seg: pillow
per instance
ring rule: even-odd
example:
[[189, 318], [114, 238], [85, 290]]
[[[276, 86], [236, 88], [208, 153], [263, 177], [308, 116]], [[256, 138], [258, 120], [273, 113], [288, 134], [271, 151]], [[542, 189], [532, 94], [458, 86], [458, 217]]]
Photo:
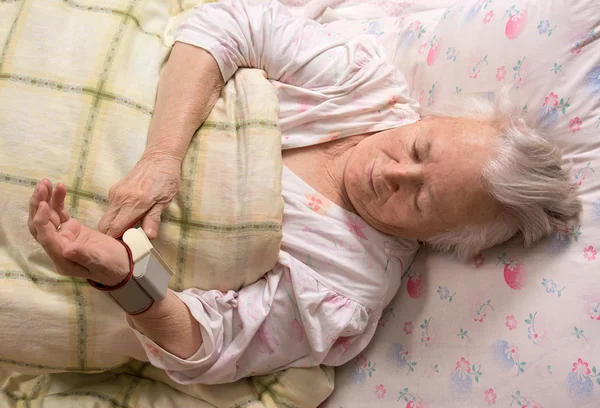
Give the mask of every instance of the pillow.
[[324, 407], [353, 406], [459, 407], [508, 406], [543, 407], [598, 406], [600, 402], [600, 253], [600, 139], [600, 43], [596, 40], [599, 35], [600, 6], [596, 1], [562, 0], [552, 2], [475, 0], [458, 2], [450, 1], [435, 10], [422, 5], [441, 2], [420, 2], [417, 8], [406, 7], [398, 18], [346, 23], [396, 43], [394, 61], [409, 79], [413, 96], [425, 107], [435, 108], [457, 96], [497, 92], [506, 84], [514, 85], [509, 95], [530, 124], [542, 129], [548, 139], [560, 146], [573, 164], [572, 177], [579, 186], [584, 208], [579, 220], [572, 220], [567, 227], [530, 249], [509, 245], [487, 250], [465, 265], [444, 254], [422, 251], [405, 275], [400, 292], [386, 310], [379, 323], [380, 327], [371, 345], [353, 361], [337, 370], [336, 389]]

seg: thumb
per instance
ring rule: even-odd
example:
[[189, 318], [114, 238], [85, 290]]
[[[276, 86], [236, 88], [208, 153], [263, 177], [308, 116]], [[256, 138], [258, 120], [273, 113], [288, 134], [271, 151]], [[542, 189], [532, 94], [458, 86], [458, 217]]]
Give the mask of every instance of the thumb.
[[118, 214], [119, 210], [119, 206], [113, 205], [111, 204], [109, 208], [99, 221], [98, 226], [98, 230], [105, 235], [108, 231], [112, 222]]
[[167, 205], [165, 204], [156, 204], [150, 209], [143, 219], [142, 224], [142, 228], [149, 239], [153, 240], [157, 238], [161, 217], [162, 212], [166, 209]]

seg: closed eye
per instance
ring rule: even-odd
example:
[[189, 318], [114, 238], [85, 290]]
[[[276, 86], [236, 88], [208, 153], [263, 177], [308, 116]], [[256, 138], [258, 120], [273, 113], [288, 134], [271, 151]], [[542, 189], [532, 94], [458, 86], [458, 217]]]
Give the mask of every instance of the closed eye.
[[418, 203], [421, 191], [423, 185], [421, 184], [419, 184], [414, 195], [414, 206], [417, 212], [421, 213], [421, 210]]
[[421, 161], [419, 154], [417, 150], [416, 143], [416, 141], [413, 143], [412, 150], [413, 159], [418, 163]]

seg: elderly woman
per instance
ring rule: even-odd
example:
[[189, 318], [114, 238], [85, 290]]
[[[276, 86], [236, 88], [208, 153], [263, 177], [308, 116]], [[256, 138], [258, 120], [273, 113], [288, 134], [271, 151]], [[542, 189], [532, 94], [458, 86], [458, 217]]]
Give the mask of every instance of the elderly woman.
[[[126, 317], [151, 361], [179, 383], [221, 383], [290, 367], [344, 364], [364, 349], [372, 338], [382, 311], [399, 289], [402, 271], [414, 256], [417, 239], [465, 257], [514, 237], [533, 244], [580, 210], [580, 204], [559, 152], [513, 116], [505, 98], [493, 103], [474, 101], [444, 115], [431, 115], [419, 120], [417, 103], [409, 99], [405, 78], [386, 58], [386, 50], [371, 36], [342, 39], [312, 20], [292, 16], [281, 4], [251, 5], [235, 0], [201, 6], [181, 28], [160, 82], [147, 148], [137, 166], [110, 191], [110, 207], [100, 223], [99, 232], [83, 226], [64, 211], [65, 186], [44, 180], [36, 188], [31, 200], [30, 230], [50, 256], [61, 274], [89, 278], [108, 286], [119, 284], [129, 272], [129, 260], [124, 247], [115, 240], [131, 222], [143, 215], [142, 228], [151, 239], [157, 236], [160, 218], [178, 190], [182, 160], [194, 134], [210, 112], [224, 84], [240, 66], [263, 69], [277, 90], [281, 105], [280, 126], [282, 131], [284, 220], [283, 237], [277, 265], [259, 281], [236, 292], [189, 290], [171, 293], [142, 314]], [[305, 195], [320, 197], [321, 207], [309, 209]]]

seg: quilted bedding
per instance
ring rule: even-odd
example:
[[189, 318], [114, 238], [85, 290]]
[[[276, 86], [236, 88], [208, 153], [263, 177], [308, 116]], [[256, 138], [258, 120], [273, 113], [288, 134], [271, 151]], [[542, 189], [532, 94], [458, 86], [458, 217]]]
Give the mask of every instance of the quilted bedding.
[[[57, 275], [47, 256], [27, 230], [28, 200], [34, 186], [42, 177], [64, 182], [68, 190], [67, 205], [72, 215], [93, 228], [107, 207], [107, 190], [134, 166], [145, 146], [161, 66], [171, 47], [173, 30], [184, 11], [199, 3], [151, 0], [73, 1], [53, 0], [0, 1], [0, 407], [221, 407], [299, 407], [319, 405], [331, 392], [333, 385], [332, 368], [294, 369], [217, 386], [175, 384], [163, 371], [149, 364], [136, 338], [125, 322], [124, 313], [106, 296], [81, 280]], [[183, 164], [183, 189], [165, 215], [156, 245], [177, 272], [171, 288], [214, 286], [215, 282], [200, 282], [199, 265], [206, 270], [207, 264], [200, 254], [208, 248], [213, 262], [221, 244], [208, 246], [222, 239], [238, 257], [227, 256], [226, 261], [253, 264], [250, 236], [258, 239], [262, 252], [258, 264], [270, 261], [264, 244], [269, 241], [278, 256], [282, 201], [278, 189], [262, 194], [260, 188], [271, 175], [279, 182], [281, 169], [271, 155], [280, 155], [279, 106], [275, 91], [261, 70], [239, 70], [225, 87], [213, 111], [196, 136]], [[237, 192], [249, 214], [230, 217], [236, 200], [227, 196], [227, 203], [219, 203], [218, 189]], [[247, 166], [245, 149], [263, 167]], [[227, 169], [209, 164], [228, 155]], [[232, 277], [217, 273], [203, 278], [218, 279], [221, 284]], [[233, 177], [247, 170], [253, 171], [249, 177]]]

